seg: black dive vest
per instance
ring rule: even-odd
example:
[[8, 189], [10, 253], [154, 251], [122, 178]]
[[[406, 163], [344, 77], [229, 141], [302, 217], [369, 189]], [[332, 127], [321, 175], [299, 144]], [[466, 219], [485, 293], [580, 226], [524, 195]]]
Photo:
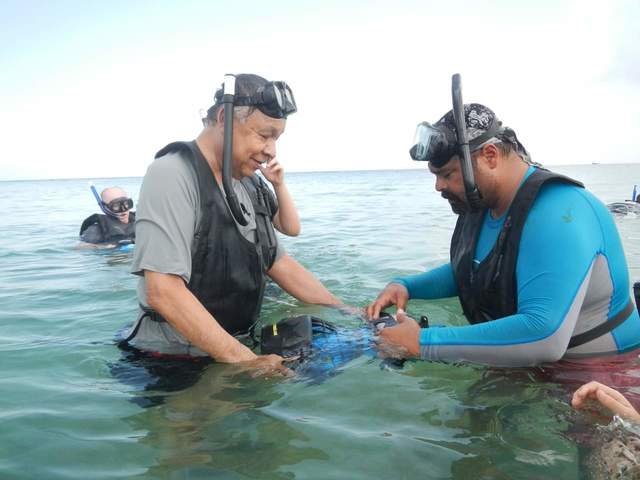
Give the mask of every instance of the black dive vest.
[[100, 238], [85, 240], [91, 243], [107, 243], [130, 242], [135, 243], [135, 212], [129, 212], [129, 221], [127, 224], [120, 222], [117, 218], [102, 214], [94, 214], [85, 219], [82, 224], [80, 230], [80, 237], [91, 225], [98, 225], [101, 234]]
[[[194, 238], [191, 275], [188, 288], [226, 331], [233, 335], [249, 332], [258, 320], [266, 282], [266, 273], [275, 261], [277, 242], [272, 223], [273, 216], [277, 210], [277, 202], [270, 190], [258, 176], [245, 177], [241, 181], [249, 193], [255, 214], [256, 230], [255, 242], [248, 241], [240, 232], [211, 169], [195, 142], [176, 142], [168, 145], [158, 152], [154, 158], [163, 156], [170, 152], [179, 151], [188, 159], [196, 174], [200, 199], [200, 216]], [[157, 321], [159, 316], [154, 312], [154, 316]]]
[[537, 168], [520, 187], [508, 210], [504, 224], [493, 248], [484, 260], [474, 269], [473, 261], [479, 236], [487, 210], [461, 215], [458, 219], [451, 242], [450, 256], [453, 272], [458, 288], [460, 301], [465, 315], [470, 323], [476, 324], [515, 314], [517, 310], [517, 289], [515, 273], [522, 230], [530, 210], [542, 186], [548, 182], [557, 182], [584, 187], [582, 183], [547, 170]]

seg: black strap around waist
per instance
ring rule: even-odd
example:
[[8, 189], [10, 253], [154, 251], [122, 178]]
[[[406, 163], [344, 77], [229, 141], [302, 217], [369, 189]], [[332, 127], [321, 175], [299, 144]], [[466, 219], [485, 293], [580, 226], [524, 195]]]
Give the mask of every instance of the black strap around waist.
[[573, 336], [570, 340], [568, 347], [570, 349], [587, 343], [611, 331], [624, 322], [634, 310], [634, 302], [630, 299], [624, 309], [612, 318], [597, 326], [580, 334]]
[[[118, 346], [123, 346], [128, 345], [131, 340], [136, 337], [144, 319], [147, 318], [155, 322], [162, 323], [167, 323], [167, 320], [154, 310], [139, 303], [139, 306], [143, 313], [139, 317], [136, 324], [129, 335], [126, 338], [119, 341]], [[245, 345], [252, 349], [256, 347], [259, 343], [255, 335], [255, 328], [256, 324], [251, 326], [247, 332], [234, 335], [235, 338]]]
[[123, 339], [118, 342], [118, 346], [122, 347], [128, 344], [137, 334], [142, 324], [143, 318], [149, 318], [154, 321], [159, 322], [167, 322], [163, 317], [153, 310], [139, 303], [139, 306], [143, 312], [141, 316], [137, 319], [136, 324], [129, 335], [124, 339]]

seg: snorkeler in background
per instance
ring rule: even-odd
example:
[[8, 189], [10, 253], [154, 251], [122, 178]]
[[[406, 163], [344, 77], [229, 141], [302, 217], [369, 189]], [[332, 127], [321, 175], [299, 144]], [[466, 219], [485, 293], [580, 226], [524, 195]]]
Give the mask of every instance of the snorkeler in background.
[[104, 214], [93, 214], [84, 220], [80, 229], [80, 239], [85, 247], [108, 248], [135, 243], [135, 212], [130, 211], [133, 207], [133, 201], [122, 188], [115, 186], [104, 189], [99, 197], [94, 187], [90, 185], [100, 207]]

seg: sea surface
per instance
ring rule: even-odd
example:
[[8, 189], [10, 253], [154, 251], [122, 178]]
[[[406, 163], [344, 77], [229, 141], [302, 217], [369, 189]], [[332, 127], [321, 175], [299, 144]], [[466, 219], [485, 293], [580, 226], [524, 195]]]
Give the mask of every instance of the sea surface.
[[[120, 478], [199, 479], [446, 479], [495, 478], [578, 479], [586, 475], [592, 441], [609, 419], [598, 414], [573, 412], [568, 403], [572, 387], [540, 373], [545, 369], [495, 369], [476, 365], [409, 362], [400, 367], [384, 363], [366, 348], [328, 359], [317, 370], [302, 370], [293, 378], [256, 378], [235, 366], [193, 362], [166, 362], [140, 357], [116, 347], [116, 334], [133, 322], [136, 312], [135, 277], [130, 274], [131, 253], [77, 249], [78, 229], [83, 219], [97, 210], [86, 179], [0, 182], [3, 215], [0, 238], [0, 479], [113, 479]], [[346, 304], [364, 307], [396, 275], [420, 272], [448, 261], [448, 245], [455, 221], [447, 203], [434, 192], [434, 178], [426, 169], [407, 171], [379, 171], [287, 174], [287, 181], [301, 214], [302, 234], [296, 238], [280, 237], [287, 251], [313, 272]], [[605, 204], [629, 198], [634, 183], [640, 183], [640, 164], [558, 167], [554, 169], [583, 181]], [[358, 333], [363, 327], [361, 319], [327, 308], [304, 305], [269, 284], [261, 318], [266, 324], [296, 314], [314, 314]], [[632, 279], [640, 280], [640, 216], [616, 216]], [[411, 302], [409, 312], [416, 316], [427, 313], [433, 323], [465, 324], [457, 300]], [[142, 178], [93, 179], [98, 189], [117, 183], [137, 199]]]

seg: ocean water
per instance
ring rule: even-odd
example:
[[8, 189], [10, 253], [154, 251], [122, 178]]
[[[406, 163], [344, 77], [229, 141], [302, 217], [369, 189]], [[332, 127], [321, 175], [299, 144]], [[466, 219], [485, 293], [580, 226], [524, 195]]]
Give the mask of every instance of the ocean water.
[[[307, 479], [584, 478], [588, 469], [588, 452], [605, 417], [587, 413], [575, 414], [568, 405], [571, 389], [544, 369], [492, 369], [475, 365], [408, 362], [401, 368], [392, 368], [370, 353], [347, 356], [328, 366], [321, 377], [255, 378], [235, 366], [187, 362], [166, 363], [140, 358], [116, 348], [115, 334], [133, 321], [137, 307], [135, 292], [136, 278], [129, 273], [132, 254], [76, 249], [80, 221], [97, 210], [85, 180], [44, 181], [0, 182], [0, 194], [5, 206], [0, 239], [0, 479], [222, 478], [227, 479]], [[425, 169], [409, 171], [315, 173], [288, 173], [287, 181], [300, 210], [303, 230], [299, 238], [280, 238], [287, 251], [312, 271], [345, 303], [363, 307], [395, 275], [419, 272], [445, 262], [455, 219], [446, 203], [433, 190], [434, 179]], [[640, 164], [559, 167], [555, 170], [581, 180], [606, 203], [629, 198], [633, 183], [640, 183]], [[270, 284], [261, 316], [267, 324], [294, 314], [312, 313], [357, 332], [361, 321], [327, 308], [303, 305]], [[616, 217], [627, 255], [631, 278], [640, 280], [640, 217]], [[464, 324], [457, 301], [413, 302], [408, 311], [416, 316], [426, 312], [433, 323]], [[141, 178], [94, 179], [98, 188], [118, 183], [137, 199]]]

